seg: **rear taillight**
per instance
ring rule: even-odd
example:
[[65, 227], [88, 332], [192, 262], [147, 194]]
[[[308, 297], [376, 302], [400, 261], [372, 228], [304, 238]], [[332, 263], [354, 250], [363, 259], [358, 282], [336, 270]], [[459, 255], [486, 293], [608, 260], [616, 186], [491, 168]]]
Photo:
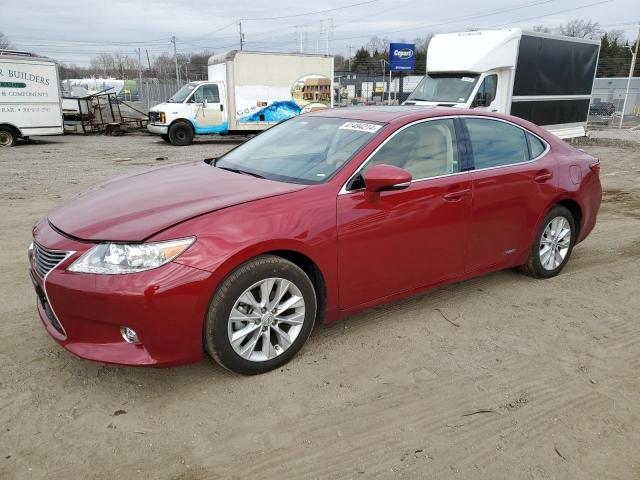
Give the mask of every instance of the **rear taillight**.
[[590, 164], [589, 167], [595, 174], [599, 176], [600, 172], [600, 163], [599, 159], [595, 159], [595, 161]]

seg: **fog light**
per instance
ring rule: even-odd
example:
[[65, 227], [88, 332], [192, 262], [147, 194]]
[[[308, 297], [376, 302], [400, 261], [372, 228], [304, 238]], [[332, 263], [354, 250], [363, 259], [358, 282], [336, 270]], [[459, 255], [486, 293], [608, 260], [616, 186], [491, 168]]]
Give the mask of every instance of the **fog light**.
[[127, 327], [121, 326], [120, 329], [121, 334], [123, 338], [127, 343], [138, 344], [140, 343], [139, 339], [136, 332], [133, 330]]

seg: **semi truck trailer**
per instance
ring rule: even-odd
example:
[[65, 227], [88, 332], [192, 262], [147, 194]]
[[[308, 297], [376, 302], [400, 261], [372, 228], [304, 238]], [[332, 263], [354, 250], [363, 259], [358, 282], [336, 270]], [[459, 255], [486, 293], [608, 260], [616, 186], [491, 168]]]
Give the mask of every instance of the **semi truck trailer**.
[[210, 57], [208, 63], [208, 81], [189, 82], [167, 101], [151, 108], [149, 114], [148, 131], [162, 136], [165, 141], [179, 146], [191, 144], [195, 135], [257, 132], [306, 111], [331, 107], [333, 103], [333, 56], [323, 55], [272, 53], [240, 51], [235, 50], [227, 53]]
[[472, 109], [509, 114], [523, 118], [541, 126], [562, 138], [585, 136], [591, 96], [600, 47], [599, 41], [524, 31], [514, 28], [508, 29], [465, 32], [435, 35], [430, 43], [427, 54], [426, 75], [404, 103], [410, 105], [437, 105]]

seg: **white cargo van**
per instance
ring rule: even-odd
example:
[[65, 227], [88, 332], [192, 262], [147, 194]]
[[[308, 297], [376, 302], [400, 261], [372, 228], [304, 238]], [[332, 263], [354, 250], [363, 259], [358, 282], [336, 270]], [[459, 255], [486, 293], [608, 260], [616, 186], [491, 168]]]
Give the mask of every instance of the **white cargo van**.
[[57, 65], [53, 60], [34, 56], [28, 53], [0, 50], [0, 147], [7, 147], [14, 146], [18, 138], [26, 138], [39, 135], [58, 135], [63, 134], [63, 122], [61, 102], [60, 84]]
[[192, 143], [194, 135], [237, 133], [246, 133], [264, 130], [281, 121], [310, 110], [331, 107], [333, 103], [333, 56], [320, 55], [232, 51], [225, 54], [210, 57], [208, 64], [208, 81], [192, 82], [183, 87], [167, 101], [150, 108], [148, 130], [152, 133], [161, 135], [164, 140], [175, 145], [187, 145]]
[[436, 105], [475, 109], [514, 115], [531, 121], [563, 138], [585, 136], [591, 94], [599, 55], [600, 42], [596, 41], [531, 32], [514, 29], [478, 31], [435, 35], [431, 41], [427, 55], [426, 75], [404, 104], [413, 105]]

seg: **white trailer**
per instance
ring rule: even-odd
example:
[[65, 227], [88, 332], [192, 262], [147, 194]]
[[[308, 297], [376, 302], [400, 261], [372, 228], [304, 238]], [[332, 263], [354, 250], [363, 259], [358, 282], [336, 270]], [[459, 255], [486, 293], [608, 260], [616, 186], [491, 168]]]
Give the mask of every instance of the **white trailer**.
[[210, 57], [208, 64], [208, 81], [192, 82], [184, 86], [166, 102], [150, 108], [148, 130], [152, 133], [161, 135], [164, 140], [175, 145], [189, 145], [195, 135], [238, 133], [246, 133], [264, 130], [279, 122], [304, 112], [320, 108], [327, 108], [333, 106], [333, 57], [324, 55], [297, 54], [234, 51]]
[[52, 59], [40, 58], [27, 53], [6, 51], [0, 50], [0, 147], [9, 147], [15, 145], [18, 139], [41, 135], [63, 135], [63, 121], [61, 99], [60, 83], [57, 64]]
[[427, 55], [426, 75], [404, 104], [413, 105], [436, 105], [466, 108], [510, 114], [532, 121], [562, 138], [585, 136], [590, 101], [601, 42], [597, 41], [512, 29], [478, 31], [435, 35], [431, 41]]

